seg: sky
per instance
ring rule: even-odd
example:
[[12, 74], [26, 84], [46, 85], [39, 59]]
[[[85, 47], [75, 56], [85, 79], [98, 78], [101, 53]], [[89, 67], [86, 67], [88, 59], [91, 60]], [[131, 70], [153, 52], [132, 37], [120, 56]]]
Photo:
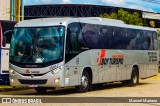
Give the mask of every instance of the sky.
[[154, 12], [158, 12], [160, 13], [160, 0], [154, 0], [157, 1], [159, 4], [155, 3], [147, 2], [147, 0], [24, 0], [24, 4], [27, 5], [38, 5], [43, 4], [41, 5], [50, 4], [85, 4], [83, 5], [87, 4], [98, 5], [111, 6], [120, 7], [129, 8], [142, 10]]

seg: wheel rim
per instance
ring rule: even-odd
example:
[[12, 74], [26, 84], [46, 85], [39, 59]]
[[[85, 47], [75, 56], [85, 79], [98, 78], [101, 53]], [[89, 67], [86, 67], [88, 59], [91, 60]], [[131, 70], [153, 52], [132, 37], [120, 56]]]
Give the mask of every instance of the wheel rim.
[[87, 76], [84, 75], [84, 77], [83, 75], [81, 81], [82, 79], [82, 85], [83, 89], [87, 88], [88, 84], [88, 80]]
[[137, 82], [137, 75], [134, 75], [133, 78], [133, 83], [136, 84]]

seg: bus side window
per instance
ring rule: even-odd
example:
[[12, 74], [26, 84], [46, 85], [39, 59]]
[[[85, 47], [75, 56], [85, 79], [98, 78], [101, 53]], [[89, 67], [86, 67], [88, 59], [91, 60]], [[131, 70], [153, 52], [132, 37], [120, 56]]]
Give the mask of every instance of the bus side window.
[[103, 26], [104, 25], [99, 25], [98, 28], [98, 39], [99, 37], [98, 45], [98, 49], [107, 49], [108, 47], [108, 31], [107, 27]]
[[152, 36], [153, 40], [154, 50], [157, 50], [158, 48], [158, 44], [157, 33], [156, 32], [152, 32]]
[[136, 40], [135, 45], [136, 43], [136, 49], [141, 50], [143, 50], [143, 45], [144, 41], [143, 38], [143, 34], [142, 30], [137, 30], [136, 33], [137, 34], [136, 38], [135, 42]]
[[78, 36], [76, 31], [74, 32], [75, 31], [70, 31], [68, 28], [68, 31], [66, 43], [66, 48], [67, 52], [71, 53], [72, 51], [72, 53], [75, 52], [75, 53], [79, 51], [79, 45], [78, 40]]
[[77, 32], [71, 32], [70, 35], [70, 47], [71, 51], [79, 51], [78, 39]]
[[135, 42], [137, 34], [136, 35], [136, 30], [134, 29], [128, 29], [128, 40], [127, 49], [130, 50], [135, 50], [136, 49], [136, 45]]
[[153, 50], [153, 45], [152, 32], [150, 31], [148, 31], [147, 36], [148, 46], [148, 50]]

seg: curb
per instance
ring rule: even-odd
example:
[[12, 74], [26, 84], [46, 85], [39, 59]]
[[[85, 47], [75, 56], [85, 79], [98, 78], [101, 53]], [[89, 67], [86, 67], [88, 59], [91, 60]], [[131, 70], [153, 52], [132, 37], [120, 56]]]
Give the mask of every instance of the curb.
[[32, 89], [34, 88], [25, 87], [21, 87], [19, 88], [0, 88], [0, 92], [9, 91], [14, 91], [25, 90]]

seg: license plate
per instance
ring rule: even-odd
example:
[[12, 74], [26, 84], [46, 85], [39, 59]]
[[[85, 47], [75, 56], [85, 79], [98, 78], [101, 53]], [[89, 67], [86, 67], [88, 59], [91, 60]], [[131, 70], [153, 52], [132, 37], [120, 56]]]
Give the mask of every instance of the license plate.
[[38, 87], [38, 85], [36, 84], [31, 84], [27, 86], [31, 87]]

